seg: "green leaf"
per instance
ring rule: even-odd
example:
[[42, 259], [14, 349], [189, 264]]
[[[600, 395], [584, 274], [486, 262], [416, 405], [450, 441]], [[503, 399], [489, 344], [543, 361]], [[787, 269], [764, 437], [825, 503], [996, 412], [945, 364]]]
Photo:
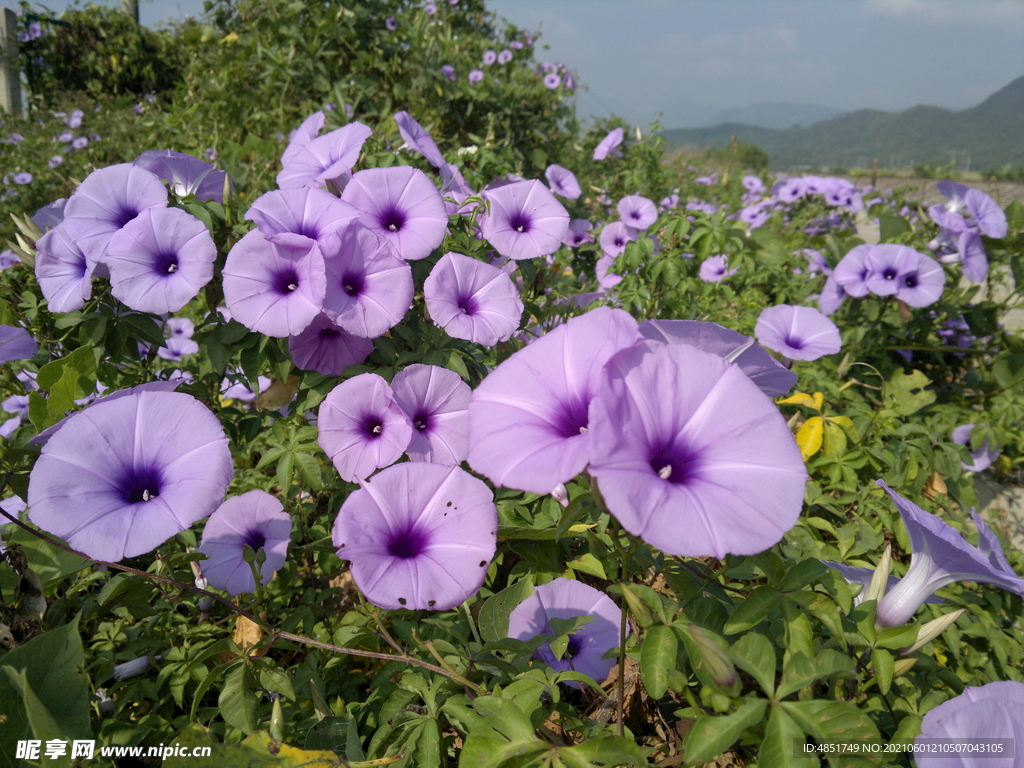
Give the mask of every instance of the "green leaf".
[[241, 730], [246, 734], [250, 734], [256, 729], [256, 711], [258, 702], [254, 689], [254, 682], [252, 674], [247, 664], [239, 663], [226, 677], [218, 699], [218, 707], [221, 714], [226, 723]]
[[678, 637], [672, 629], [662, 624], [648, 628], [644, 634], [640, 652], [640, 665], [645, 686], [652, 699], [659, 700], [665, 695], [668, 685], [668, 671], [675, 668], [678, 648]]
[[778, 590], [762, 585], [755, 588], [742, 602], [726, 623], [724, 629], [726, 635], [734, 634], [748, 630], [763, 621], [773, 609], [778, 605], [780, 597]]
[[[993, 363], [992, 368], [993, 376], [1001, 387], [1007, 388], [1024, 378], [1024, 353], [1000, 354]], [[30, 403], [30, 417], [31, 415], [31, 401]]]
[[908, 221], [902, 217], [892, 214], [882, 214], [879, 218], [879, 240], [882, 244], [899, 240], [899, 236], [912, 230]]
[[1009, 228], [1017, 230], [1024, 229], [1024, 207], [1020, 200], [1014, 199], [1005, 209], [1005, 213]]
[[479, 714], [486, 719], [490, 726], [507, 738], [514, 744], [523, 743], [531, 743], [535, 741], [534, 728], [527, 716], [512, 702], [495, 696], [481, 696], [473, 701], [473, 709]]
[[31, 729], [31, 735], [40, 740], [58, 739], [64, 735], [48, 708], [41, 702], [34, 692], [28, 680], [27, 672], [23, 670], [16, 670], [8, 666], [0, 666], [0, 671], [6, 675], [11, 686], [17, 690], [21, 697], [23, 706]]
[[303, 747], [306, 750], [326, 750], [342, 756], [351, 761], [360, 761], [365, 759], [355, 719], [349, 716], [343, 717], [332, 716], [326, 717], [313, 725], [307, 733]]
[[701, 715], [686, 736], [683, 743], [683, 750], [688, 764], [702, 764], [713, 760], [726, 751], [741, 738], [746, 730], [757, 725], [763, 719], [768, 702], [760, 697], [745, 701], [733, 714], [715, 717]]
[[856, 741], [876, 741], [880, 738], [877, 729], [869, 717], [854, 703], [842, 701], [810, 700], [781, 702], [778, 706], [782, 708], [804, 732], [811, 735], [820, 742], [825, 741], [843, 742]]
[[894, 670], [894, 659], [891, 653], [881, 648], [875, 648], [872, 652], [871, 662], [876, 682], [881, 693], [885, 696], [889, 692], [893, 678]]
[[185, 756], [169, 756], [164, 759], [161, 768], [193, 768], [199, 760], [190, 754], [195, 747], [210, 747], [211, 753], [201, 761], [221, 768], [336, 768], [340, 765], [337, 754], [332, 751], [308, 751], [272, 739], [267, 731], [263, 730], [253, 733], [240, 743], [229, 745], [215, 743], [201, 726], [195, 724], [166, 742], [184, 748]]
[[769, 639], [764, 635], [754, 632], [745, 633], [731, 648], [730, 652], [735, 663], [754, 678], [765, 692], [772, 698], [775, 694], [776, 658], [774, 647]]
[[845, 651], [846, 641], [841, 616], [836, 602], [828, 596], [817, 592], [791, 592], [784, 597], [803, 608], [824, 624], [834, 638], [839, 641]]
[[784, 667], [783, 676], [776, 695], [780, 699], [803, 688], [824, 677], [837, 676], [852, 679], [857, 678], [856, 665], [853, 659], [833, 649], [823, 649], [810, 658], [801, 653], [795, 653], [791, 655]]
[[587, 766], [593, 765], [606, 766], [647, 766], [648, 762], [644, 750], [630, 738], [607, 735], [601, 735], [587, 739], [578, 745], [570, 747], [559, 747], [556, 754], [563, 759], [578, 760], [578, 765]]
[[527, 576], [487, 599], [481, 608], [478, 618], [479, 629], [483, 640], [490, 642], [496, 641], [508, 637], [509, 614], [524, 600], [533, 594], [534, 588], [532, 581], [532, 576]]
[[909, 375], [901, 371], [893, 375], [891, 379], [883, 384], [883, 396], [885, 400], [885, 407], [895, 411], [899, 414], [905, 416], [910, 415], [935, 401], [936, 392], [924, 389], [932, 382], [919, 370], [913, 370]]
[[879, 631], [875, 643], [876, 647], [892, 649], [899, 649], [907, 647], [911, 645], [916, 641], [919, 630], [917, 626], [908, 624]]
[[796, 743], [803, 740], [804, 733], [780, 705], [773, 705], [769, 716], [764, 739], [761, 745], [758, 765], [774, 768], [820, 768], [820, 761], [816, 756], [806, 758], [797, 756], [794, 748]]

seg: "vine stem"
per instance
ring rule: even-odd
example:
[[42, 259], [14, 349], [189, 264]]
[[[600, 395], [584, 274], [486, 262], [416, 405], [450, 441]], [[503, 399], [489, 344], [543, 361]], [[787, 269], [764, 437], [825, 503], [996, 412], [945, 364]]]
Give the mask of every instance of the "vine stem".
[[147, 578], [210, 598], [222, 604], [260, 627], [270, 637], [267, 645], [256, 656], [264, 656], [278, 639], [287, 640], [324, 650], [353, 656], [400, 662], [420, 667], [449, 678], [456, 682], [472, 687], [482, 695], [487, 693], [456, 672], [407, 655], [395, 655], [339, 646], [323, 642], [301, 635], [277, 629], [256, 615], [218, 594], [171, 578], [116, 563], [96, 560], [62, 542], [36, 530], [1, 508], [0, 514], [27, 532], [66, 552], [108, 568]]

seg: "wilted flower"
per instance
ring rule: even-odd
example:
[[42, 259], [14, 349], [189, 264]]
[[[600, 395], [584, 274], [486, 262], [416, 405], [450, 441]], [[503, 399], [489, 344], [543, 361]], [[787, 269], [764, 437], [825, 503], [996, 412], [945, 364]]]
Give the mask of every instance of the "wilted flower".
[[439, 260], [424, 283], [424, 296], [430, 318], [451, 336], [490, 346], [509, 339], [519, 326], [523, 308], [517, 289], [506, 272], [498, 268], [461, 254], [449, 252]]
[[825, 355], [837, 353], [841, 348], [842, 344], [838, 329], [824, 314], [810, 307], [787, 305], [782, 304], [766, 308], [759, 317], [755, 327], [755, 336], [762, 345], [793, 360], [814, 360]]

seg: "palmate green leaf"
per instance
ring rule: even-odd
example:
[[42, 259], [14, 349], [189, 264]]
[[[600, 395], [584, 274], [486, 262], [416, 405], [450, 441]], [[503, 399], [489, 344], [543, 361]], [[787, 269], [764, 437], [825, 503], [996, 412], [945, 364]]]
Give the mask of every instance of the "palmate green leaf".
[[822, 678], [836, 676], [854, 680], [857, 676], [855, 660], [833, 649], [824, 649], [819, 651], [811, 658], [801, 653], [791, 654], [784, 668], [777, 692], [777, 697], [782, 698], [799, 690]]
[[645, 686], [652, 699], [659, 700], [665, 695], [668, 685], [668, 671], [676, 667], [678, 640], [676, 633], [669, 627], [661, 624], [650, 627], [644, 634], [640, 652], [641, 670]]
[[725, 624], [724, 633], [728, 635], [734, 634], [748, 630], [763, 621], [774, 608], [778, 605], [780, 598], [779, 592], [771, 587], [762, 585], [755, 588], [740, 604], [736, 610]]
[[773, 697], [775, 692], [776, 658], [774, 647], [769, 639], [764, 635], [754, 632], [747, 632], [730, 649], [730, 653], [735, 664], [748, 673], [754, 678], [769, 697]]
[[716, 717], [701, 715], [686, 736], [683, 743], [683, 749], [687, 762], [691, 764], [700, 764], [711, 761], [726, 751], [741, 738], [744, 732], [762, 722], [768, 701], [762, 698], [754, 698], [745, 702], [734, 713]]
[[820, 768], [820, 760], [816, 757], [800, 757], [795, 750], [795, 744], [803, 738], [804, 734], [800, 727], [781, 706], [773, 705], [769, 717], [759, 755], [759, 765], [774, 768]]
[[885, 401], [885, 407], [890, 409], [903, 416], [907, 416], [912, 414], [935, 401], [937, 395], [934, 391], [925, 389], [931, 382], [921, 371], [913, 370], [909, 375], [901, 371], [894, 374], [891, 379], [883, 384], [883, 397]]
[[535, 739], [534, 728], [527, 716], [512, 702], [495, 696], [481, 696], [473, 701], [473, 709], [488, 721], [489, 726], [513, 743], [529, 743]]
[[531, 576], [527, 576], [487, 599], [481, 608], [478, 618], [478, 624], [482, 639], [488, 642], [494, 642], [508, 637], [509, 615], [519, 604], [533, 593], [534, 589]]
[[588, 768], [593, 765], [604, 766], [648, 766], [645, 751], [630, 738], [606, 735], [587, 739], [578, 745], [570, 747], [557, 747], [556, 754], [570, 768]]

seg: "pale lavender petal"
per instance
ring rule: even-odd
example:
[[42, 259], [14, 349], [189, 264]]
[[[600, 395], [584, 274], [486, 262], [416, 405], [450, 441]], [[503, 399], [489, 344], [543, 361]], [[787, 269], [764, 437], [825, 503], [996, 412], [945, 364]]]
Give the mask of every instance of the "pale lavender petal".
[[70, 237], [61, 223], [43, 235], [36, 243], [36, 254], [35, 271], [38, 282], [52, 312], [73, 312], [83, 308], [86, 300], [91, 297], [93, 265]]
[[487, 190], [482, 194], [489, 204], [489, 211], [482, 224], [482, 234], [500, 255], [517, 260], [549, 255], [558, 250], [565, 238], [569, 221], [569, 214], [549, 190], [538, 180], [516, 182]]
[[423, 155], [434, 167], [439, 168], [445, 165], [444, 157], [433, 139], [413, 117], [407, 111], [400, 111], [394, 115], [394, 119], [398, 126], [400, 134], [409, 147]]
[[325, 375], [342, 375], [349, 366], [362, 363], [374, 349], [372, 339], [353, 335], [335, 325], [326, 314], [321, 313], [299, 334], [289, 338], [289, 352], [295, 365], [301, 369], [316, 371]]
[[406, 452], [411, 460], [445, 464], [459, 464], [468, 456], [468, 408], [473, 390], [453, 371], [435, 366], [415, 364], [396, 374], [391, 385], [395, 399], [412, 421], [414, 430]]
[[834, 354], [841, 349], [842, 344], [838, 328], [822, 313], [812, 308], [796, 305], [777, 305], [763, 310], [755, 326], [755, 336], [762, 345], [793, 360], [815, 360], [825, 355]]
[[304, 187], [276, 190], [266, 193], [256, 200], [246, 213], [245, 218], [256, 223], [260, 231], [268, 241], [287, 246], [294, 246], [301, 243], [303, 238], [309, 238], [320, 242], [322, 238], [345, 228], [360, 216], [359, 210], [321, 189]]
[[0, 325], [0, 364], [16, 360], [31, 359], [38, 351], [38, 345], [32, 336], [24, 329], [14, 326]]
[[447, 253], [434, 267], [424, 283], [424, 297], [430, 318], [451, 336], [490, 346], [509, 339], [519, 326], [523, 310], [523, 305], [516, 287], [507, 273], [498, 268], [459, 253]]

